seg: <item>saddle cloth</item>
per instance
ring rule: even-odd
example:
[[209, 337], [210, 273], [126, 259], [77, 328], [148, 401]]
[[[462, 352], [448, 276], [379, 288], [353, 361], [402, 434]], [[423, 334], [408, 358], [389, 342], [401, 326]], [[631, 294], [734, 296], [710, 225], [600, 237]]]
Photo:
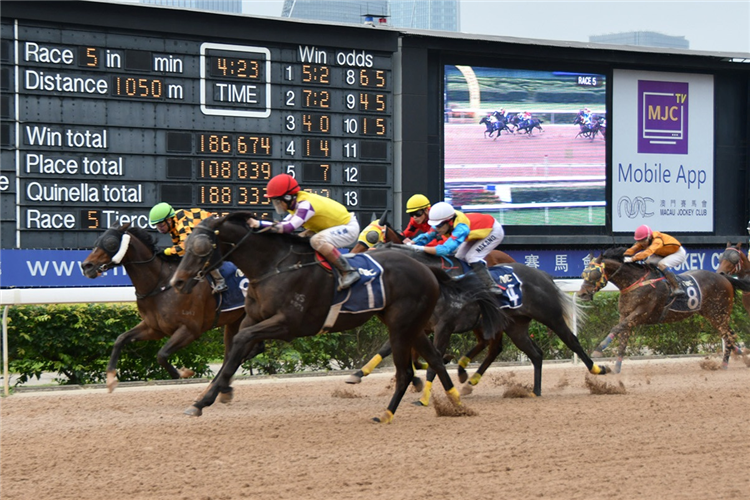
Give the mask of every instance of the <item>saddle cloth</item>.
[[[383, 269], [381, 265], [365, 253], [345, 256], [352, 266], [357, 269], [361, 278], [349, 288], [341, 291], [335, 290], [330, 310], [322, 328], [321, 332], [327, 331], [333, 325], [340, 314], [352, 314], [377, 311], [384, 309], [387, 301], [383, 279]], [[334, 270], [334, 276], [337, 283], [339, 274], [338, 270]]]
[[702, 305], [702, 293], [699, 285], [694, 277], [684, 274], [676, 274], [681, 287], [685, 291], [685, 295], [677, 297], [669, 306], [669, 311], [682, 312], [694, 312], [700, 310]]
[[[227, 290], [221, 293], [219, 308], [220, 312], [225, 312], [230, 311], [244, 307], [247, 290], [249, 283], [243, 272], [236, 267], [233, 263], [226, 261], [221, 265], [220, 272], [224, 278], [227, 286]], [[209, 273], [206, 278], [213, 284], [213, 279]]]
[[[508, 308], [515, 309], [523, 306], [522, 293], [522, 283], [511, 267], [499, 265], [488, 268], [490, 274], [499, 287], [503, 292], [498, 298], [501, 308]], [[459, 262], [464, 274], [472, 271], [470, 265], [462, 260], [454, 259]], [[446, 263], [451, 263], [451, 268], [455, 268], [449, 259], [443, 258], [443, 267], [446, 268]]]

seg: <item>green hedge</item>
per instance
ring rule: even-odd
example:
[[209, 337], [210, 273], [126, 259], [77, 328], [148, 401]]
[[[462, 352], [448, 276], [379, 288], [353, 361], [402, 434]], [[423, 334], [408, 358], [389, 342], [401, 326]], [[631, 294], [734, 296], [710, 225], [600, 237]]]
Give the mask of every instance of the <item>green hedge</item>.
[[[117, 336], [133, 327], [140, 321], [134, 304], [106, 305], [90, 304], [86, 305], [50, 305], [16, 306], [10, 308], [8, 325], [10, 372], [20, 375], [15, 384], [22, 384], [44, 372], [59, 374], [58, 382], [68, 384], [103, 383], [113, 343]], [[267, 341], [265, 352], [243, 365], [244, 373], [278, 374], [314, 370], [356, 369], [363, 365], [387, 339], [387, 329], [374, 318], [362, 326], [350, 331], [297, 339], [290, 343]], [[706, 320], [698, 315], [679, 323], [639, 327], [630, 338], [627, 355], [674, 355], [718, 352], [721, 348], [721, 339]], [[156, 362], [156, 355], [165, 340], [130, 343], [124, 348], [118, 364], [120, 381], [168, 379], [168, 373]], [[599, 293], [592, 304], [586, 307], [588, 318], [579, 328], [579, 339], [586, 353], [592, 351], [618, 321], [617, 302], [619, 293]], [[192, 368], [199, 377], [209, 375], [209, 363], [220, 362], [223, 356], [223, 337], [220, 329], [214, 329], [204, 334], [200, 339], [173, 355], [169, 360], [174, 366]], [[531, 335], [544, 351], [546, 359], [570, 359], [572, 354], [558, 337], [536, 322], [531, 323]], [[738, 299], [732, 315], [732, 326], [740, 341], [746, 344], [750, 341], [750, 320]], [[452, 336], [449, 353], [457, 359], [472, 347], [475, 340], [472, 333]], [[522, 358], [520, 351], [506, 339], [505, 348], [497, 361], [517, 361]], [[613, 356], [617, 348], [616, 339], [604, 354]]]

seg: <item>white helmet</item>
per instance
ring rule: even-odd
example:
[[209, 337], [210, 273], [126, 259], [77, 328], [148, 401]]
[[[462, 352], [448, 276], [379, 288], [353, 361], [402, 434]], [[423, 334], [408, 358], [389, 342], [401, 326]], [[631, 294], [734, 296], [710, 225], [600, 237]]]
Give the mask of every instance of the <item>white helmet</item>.
[[449, 203], [443, 202], [439, 202], [432, 206], [429, 212], [429, 219], [428, 221], [429, 225], [434, 227], [439, 226], [443, 222], [447, 220], [452, 219], [455, 215], [455, 210]]

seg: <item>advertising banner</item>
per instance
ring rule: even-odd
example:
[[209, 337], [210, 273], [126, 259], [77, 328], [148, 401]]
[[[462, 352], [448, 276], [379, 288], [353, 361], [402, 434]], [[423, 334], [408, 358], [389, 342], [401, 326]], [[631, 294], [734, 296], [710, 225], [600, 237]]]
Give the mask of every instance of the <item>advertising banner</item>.
[[657, 230], [668, 232], [712, 232], [714, 207], [714, 166], [713, 162], [714, 98], [713, 76], [705, 75], [616, 70], [613, 75], [612, 184], [612, 227], [614, 232], [631, 232], [644, 223]]

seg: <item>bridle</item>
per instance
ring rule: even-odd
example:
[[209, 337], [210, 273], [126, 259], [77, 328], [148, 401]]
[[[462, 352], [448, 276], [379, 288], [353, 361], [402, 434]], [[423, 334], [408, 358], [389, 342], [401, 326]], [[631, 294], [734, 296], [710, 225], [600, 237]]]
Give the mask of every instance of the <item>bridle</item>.
[[731, 247], [727, 247], [719, 260], [727, 260], [729, 263], [734, 265], [734, 267], [731, 274], [737, 274], [743, 270], [742, 263], [741, 253], [738, 249]]
[[[110, 257], [110, 260], [97, 268], [97, 272], [102, 273], [122, 265], [122, 260], [126, 254], [129, 248], [131, 236], [127, 231], [119, 231], [115, 229], [111, 231], [116, 231], [121, 233], [120, 242], [116, 250], [106, 242], [104, 240], [110, 231], [105, 232], [94, 244], [95, 248], [99, 248]], [[150, 263], [157, 257], [155, 251], [149, 259], [141, 261], [130, 261], [127, 263], [136, 265]]]

